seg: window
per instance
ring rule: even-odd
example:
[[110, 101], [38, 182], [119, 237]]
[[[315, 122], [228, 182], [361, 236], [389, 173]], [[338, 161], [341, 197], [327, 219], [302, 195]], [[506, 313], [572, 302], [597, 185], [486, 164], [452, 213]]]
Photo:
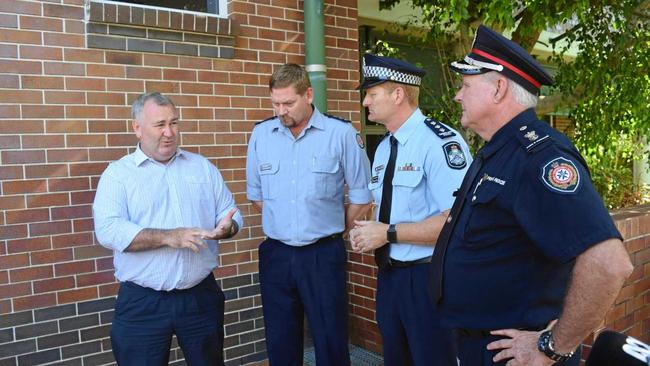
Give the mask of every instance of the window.
[[225, 15], [226, 11], [226, 0], [119, 0], [116, 2], [121, 2], [149, 6], [167, 8], [206, 13], [221, 15]]

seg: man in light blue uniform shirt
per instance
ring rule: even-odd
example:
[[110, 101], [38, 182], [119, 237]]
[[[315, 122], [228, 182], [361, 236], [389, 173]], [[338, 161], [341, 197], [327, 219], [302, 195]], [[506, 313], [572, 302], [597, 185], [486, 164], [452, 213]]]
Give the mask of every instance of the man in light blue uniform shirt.
[[[317, 366], [342, 366], [350, 364], [348, 345], [346, 270], [347, 255], [341, 234], [358, 218], [365, 213], [372, 198], [367, 186], [369, 179], [369, 162], [361, 139], [348, 121], [321, 113], [312, 105], [313, 93], [307, 73], [300, 65], [286, 64], [276, 69], [269, 82], [271, 100], [276, 116], [256, 124], [250, 139], [247, 158], [247, 196], [262, 213], [262, 224], [266, 238], [259, 247], [260, 282], [264, 316], [267, 351], [271, 366], [303, 365], [303, 319], [306, 314], [314, 343]], [[344, 205], [344, 184], [348, 186], [349, 205]]]
[[142, 95], [133, 102], [133, 128], [140, 142], [134, 152], [109, 165], [100, 178], [93, 207], [96, 235], [100, 244], [114, 251], [115, 276], [121, 282], [111, 332], [111, 341], [114, 355], [118, 365], [167, 365], [172, 336], [175, 333], [188, 365], [223, 365], [223, 337], [224, 296], [211, 271], [217, 266], [218, 240], [233, 237], [244, 223], [232, 196], [217, 168], [202, 156], [178, 148], [179, 122], [177, 109], [169, 98], [155, 92]]
[[376, 301], [378, 325], [382, 336], [385, 366], [432, 365], [456, 365], [456, 358], [450, 331], [441, 327], [439, 317], [429, 292], [431, 277], [430, 262], [436, 239], [446, 217], [445, 213], [453, 204], [453, 193], [460, 185], [470, 160], [468, 146], [457, 131], [423, 115], [418, 106], [419, 86], [425, 71], [400, 60], [367, 54], [364, 58], [362, 89], [367, 91], [362, 104], [369, 109], [368, 119], [385, 125], [388, 131], [376, 150], [369, 187], [378, 206], [377, 221], [359, 221], [350, 234], [353, 249], [363, 253], [374, 249], [379, 268]]

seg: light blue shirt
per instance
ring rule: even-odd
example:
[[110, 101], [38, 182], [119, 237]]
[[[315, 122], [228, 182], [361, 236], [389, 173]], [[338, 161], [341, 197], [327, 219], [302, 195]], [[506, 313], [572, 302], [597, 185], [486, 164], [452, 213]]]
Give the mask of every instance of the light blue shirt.
[[[146, 228], [161, 229], [172, 229], [180, 227], [197, 227], [211, 231], [216, 225], [236, 205], [217, 168], [202, 156], [179, 149], [174, 157], [165, 165], [146, 156], [138, 146], [136, 151], [110, 164], [100, 178], [93, 206], [93, 212], [96, 236], [101, 245], [114, 251], [115, 276], [120, 281], [130, 281], [144, 287], [166, 291], [193, 287], [205, 278], [217, 265], [218, 241], [207, 241], [208, 248], [195, 253], [188, 249], [178, 249], [167, 247], [137, 252], [124, 252], [140, 231]], [[233, 218], [241, 228], [243, 224], [241, 215], [238, 211]]]
[[[454, 200], [453, 192], [459, 188], [465, 173], [471, 162], [468, 146], [458, 132], [442, 124], [438, 124], [442, 130], [455, 132], [455, 137], [448, 133], [441, 133], [442, 137], [431, 130], [424, 122], [426, 118], [418, 108], [393, 135], [398, 140], [398, 149], [393, 180], [393, 189], [390, 220], [391, 224], [418, 222], [451, 208]], [[377, 218], [382, 197], [383, 179], [390, 154], [390, 140], [386, 136], [380, 143], [375, 153], [371, 182], [369, 186], [377, 205]], [[433, 247], [400, 242], [391, 244], [390, 257], [402, 261], [411, 261], [431, 256], [433, 252]], [[460, 155], [457, 146], [463, 151]], [[399, 230], [397, 236], [399, 241]]]
[[254, 129], [248, 146], [247, 165], [247, 196], [250, 201], [263, 201], [262, 224], [265, 235], [293, 246], [302, 246], [310, 244], [326, 236], [343, 232], [345, 228], [344, 193], [344, 183], [348, 185], [349, 203], [364, 204], [371, 202], [372, 197], [367, 187], [369, 179], [369, 162], [361, 139], [351, 124], [322, 114], [315, 107], [307, 126], [296, 139], [277, 117], [259, 123]]

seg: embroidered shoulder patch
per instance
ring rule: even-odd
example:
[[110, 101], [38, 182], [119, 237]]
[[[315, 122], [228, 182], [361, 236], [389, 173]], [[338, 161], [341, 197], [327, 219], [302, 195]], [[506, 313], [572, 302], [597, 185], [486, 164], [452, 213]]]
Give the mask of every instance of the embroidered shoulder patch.
[[424, 122], [439, 138], [443, 139], [451, 137], [457, 135], [445, 125], [440, 122], [434, 120], [430, 118], [425, 118]]
[[451, 141], [443, 145], [443, 149], [445, 156], [447, 164], [450, 168], [455, 169], [463, 169], [467, 164], [467, 160], [461, 147], [459, 143], [455, 141]]
[[550, 161], [543, 166], [541, 172], [541, 178], [545, 185], [553, 191], [561, 193], [575, 193], [579, 187], [580, 183], [580, 176], [577, 168], [572, 161], [562, 157], [558, 157]]
[[356, 133], [356, 139], [358, 146], [362, 149], [366, 148], [365, 147], [364, 141], [359, 133]]

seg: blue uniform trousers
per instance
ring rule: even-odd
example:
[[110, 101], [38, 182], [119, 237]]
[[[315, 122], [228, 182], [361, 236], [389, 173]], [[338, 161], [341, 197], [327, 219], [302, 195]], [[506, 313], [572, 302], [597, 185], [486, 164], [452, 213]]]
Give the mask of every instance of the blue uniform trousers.
[[441, 327], [439, 315], [429, 293], [431, 274], [430, 264], [424, 263], [401, 268], [387, 266], [379, 270], [376, 300], [376, 316], [383, 343], [384, 366], [408, 366], [412, 365], [421, 366], [456, 366], [456, 355], [451, 331]]
[[[458, 350], [459, 366], [505, 366], [508, 361], [496, 362], [492, 361], [493, 357], [499, 352], [492, 350], [486, 350], [488, 344], [505, 337], [491, 335], [487, 336], [464, 336], [459, 334], [459, 332], [454, 332], [455, 334]], [[555, 363], [556, 366], [578, 366], [580, 362], [582, 348], [580, 346], [572, 358], [565, 362], [561, 363]]]
[[340, 235], [321, 239], [313, 244], [301, 247], [290, 246], [270, 238], [261, 243], [259, 250], [259, 268], [268, 358], [271, 366], [303, 366], [303, 320], [306, 313], [315, 348], [316, 364], [320, 366], [341, 366], [350, 365], [348, 345], [348, 308], [346, 281], [346, 265], [347, 253]]
[[172, 335], [175, 334], [188, 366], [223, 365], [223, 347], [224, 295], [211, 273], [202, 282], [192, 288], [183, 290], [159, 291], [139, 286], [130, 282], [121, 282], [111, 331], [111, 338], [113, 353], [119, 366], [162, 366], [168, 364]]

